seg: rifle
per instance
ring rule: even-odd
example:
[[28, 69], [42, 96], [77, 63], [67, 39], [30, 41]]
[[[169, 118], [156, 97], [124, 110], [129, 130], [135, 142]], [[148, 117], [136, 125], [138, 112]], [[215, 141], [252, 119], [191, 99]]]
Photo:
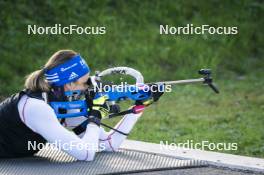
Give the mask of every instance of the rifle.
[[[71, 97], [71, 101], [63, 102], [50, 102], [51, 107], [53, 108], [58, 118], [66, 118], [84, 116], [88, 116], [89, 102], [88, 98], [91, 98], [91, 92], [94, 99], [95, 98], [105, 95], [109, 97], [107, 101], [110, 107], [110, 115], [106, 118], [111, 118], [132, 113], [136, 114], [142, 112], [146, 106], [144, 105], [137, 105], [127, 110], [121, 111], [118, 104], [120, 101], [129, 100], [137, 101], [138, 100], [144, 100], [150, 98], [152, 94], [151, 90], [145, 90], [149, 85], [154, 84], [158, 86], [164, 93], [165, 89], [164, 86], [170, 85], [183, 84], [194, 84], [201, 83], [210, 87], [215, 93], [219, 93], [218, 88], [213, 84], [213, 80], [210, 69], [202, 69], [197, 72], [202, 76], [202, 78], [171, 81], [154, 82], [150, 83], [144, 83], [144, 79], [141, 73], [133, 68], [125, 67], [113, 67], [105, 70], [101, 72], [96, 72], [96, 76], [91, 76], [87, 83], [92, 86], [83, 92], [81, 91], [71, 91], [65, 92], [67, 96]], [[109, 86], [106, 93], [106, 90], [102, 87], [106, 87], [107, 84], [104, 84], [102, 78], [108, 75], [112, 75], [113, 74], [129, 75], [135, 78], [136, 84], [121, 86], [122, 88]], [[85, 129], [89, 119], [88, 119], [72, 130], [77, 134], [82, 133]], [[75, 96], [80, 96], [81, 94], [85, 94], [85, 98], [80, 100], [73, 100]], [[103, 126], [107, 127], [116, 131], [122, 134], [126, 135], [126, 134], [102, 123]], [[71, 109], [79, 110], [73, 113], [64, 112]], [[98, 84], [103, 85], [98, 89]]]
[[[201, 83], [209, 86], [215, 93], [219, 93], [219, 91], [215, 85], [213, 84], [213, 80], [211, 76], [211, 69], [202, 69], [197, 72], [204, 77], [201, 78], [171, 81], [166, 81], [150, 83], [144, 83], [144, 79], [141, 73], [134, 69], [126, 67], [113, 67], [105, 70], [101, 72], [96, 72], [96, 75], [91, 77], [89, 80], [89, 84], [94, 86], [90, 88], [85, 91], [86, 96], [92, 92], [95, 92], [94, 97], [96, 98], [103, 95], [107, 95], [109, 100], [107, 100], [112, 112], [110, 114], [108, 118], [110, 118], [131, 113], [138, 113], [143, 110], [144, 106], [135, 106], [131, 109], [124, 111], [120, 112], [118, 105], [115, 104], [125, 100], [131, 100], [135, 101], [140, 100], [144, 100], [150, 98], [151, 94], [151, 90], [146, 91], [146, 87], [151, 84], [155, 84], [160, 87], [161, 90], [164, 91], [164, 86], [169, 85], [184, 84], [188, 84]], [[65, 118], [83, 116], [88, 116], [88, 111], [87, 111], [89, 104], [87, 104], [87, 99], [82, 99], [84, 100], [80, 100], [65, 102], [50, 102], [50, 104], [55, 111], [58, 118]], [[102, 88], [95, 88], [101, 83], [102, 85], [102, 78], [103, 76], [115, 74], [130, 75], [136, 79], [136, 84], [132, 85], [126, 85], [120, 88], [119, 87], [113, 88], [110, 85], [107, 89], [107, 92], [102, 90]], [[72, 97], [78, 96], [84, 92], [78, 91], [70, 91], [65, 94]], [[71, 109], [79, 109], [79, 111], [74, 113], [62, 113], [59, 111], [65, 111]], [[104, 88], [107, 85], [103, 85]]]

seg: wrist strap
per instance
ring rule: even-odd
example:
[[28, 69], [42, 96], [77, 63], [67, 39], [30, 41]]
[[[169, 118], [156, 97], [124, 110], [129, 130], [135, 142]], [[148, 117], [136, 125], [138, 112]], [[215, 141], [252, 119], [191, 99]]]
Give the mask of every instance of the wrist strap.
[[101, 125], [113, 130], [123, 135], [128, 136], [129, 134], [130, 133], [125, 133], [121, 131], [107, 125], [103, 123], [101, 123]]
[[[76, 135], [78, 135], [82, 133], [86, 130], [86, 128], [87, 124], [91, 121], [88, 119], [86, 120], [72, 130]], [[128, 136], [129, 134], [130, 133], [125, 133], [114, 128], [102, 123], [99, 123], [103, 126], [106, 127], [115, 131], [123, 135]]]

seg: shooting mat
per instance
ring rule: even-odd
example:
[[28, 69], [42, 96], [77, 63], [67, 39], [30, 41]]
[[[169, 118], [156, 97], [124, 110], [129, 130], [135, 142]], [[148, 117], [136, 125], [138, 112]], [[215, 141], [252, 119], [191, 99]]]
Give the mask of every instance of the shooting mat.
[[61, 151], [54, 149], [49, 148], [41, 150], [36, 156], [30, 158], [10, 159], [0, 160], [0, 174], [3, 175], [11, 174], [14, 175], [18, 174], [21, 175], [31, 175], [35, 174], [39, 175], [54, 174], [58, 175], [75, 174], [112, 174], [144, 172], [162, 170], [179, 169], [186, 168], [203, 167], [207, 166], [207, 162], [196, 160], [184, 160], [171, 157], [142, 152], [127, 150], [120, 150], [117, 152], [112, 153], [110, 152], [106, 152], [98, 153], [94, 161], [90, 162], [78, 161], [72, 157]]

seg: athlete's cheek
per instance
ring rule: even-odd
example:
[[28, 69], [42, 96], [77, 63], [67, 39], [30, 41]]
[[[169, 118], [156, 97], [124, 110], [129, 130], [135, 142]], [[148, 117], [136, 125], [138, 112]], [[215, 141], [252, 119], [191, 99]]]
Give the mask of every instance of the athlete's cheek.
[[84, 85], [78, 85], [78, 90], [83, 90], [87, 89], [86, 85], [82, 84]]

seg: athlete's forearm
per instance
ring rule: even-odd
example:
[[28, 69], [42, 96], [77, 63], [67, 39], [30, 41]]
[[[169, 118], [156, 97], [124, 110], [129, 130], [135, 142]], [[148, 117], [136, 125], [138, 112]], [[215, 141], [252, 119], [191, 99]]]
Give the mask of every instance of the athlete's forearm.
[[[127, 137], [127, 136], [117, 132], [113, 130], [107, 132], [102, 128], [100, 128], [99, 144], [100, 144], [102, 152], [103, 151], [114, 151], [118, 150], [118, 149], [122, 143]], [[138, 120], [142, 114], [143, 113], [138, 113], [140, 114], [129, 114], [125, 115], [123, 119], [122, 118], [114, 128], [125, 133], [129, 134]]]

